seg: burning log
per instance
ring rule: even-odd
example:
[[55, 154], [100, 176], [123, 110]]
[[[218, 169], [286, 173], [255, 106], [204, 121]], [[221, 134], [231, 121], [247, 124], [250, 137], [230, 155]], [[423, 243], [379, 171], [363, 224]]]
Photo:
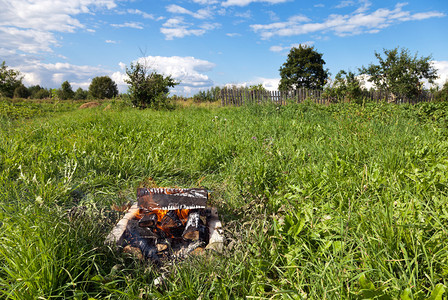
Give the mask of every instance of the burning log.
[[151, 227], [153, 228], [157, 226], [157, 222], [158, 218], [156, 214], [155, 213], [153, 214], [149, 214], [145, 215], [139, 220], [138, 225], [141, 227]]
[[208, 198], [208, 191], [204, 189], [181, 189], [159, 188], [137, 188], [138, 206], [140, 207], [152, 210], [159, 209], [165, 210], [188, 209], [192, 209], [205, 208]]
[[127, 229], [125, 232], [125, 238], [131, 247], [135, 247], [140, 249], [144, 257], [158, 264], [160, 262], [159, 258], [157, 254], [158, 251], [156, 246], [152, 243], [150, 243], [151, 239], [144, 238], [139, 232], [132, 224], [128, 224]]
[[156, 242], [156, 246], [159, 252], [165, 251], [166, 250], [170, 248], [171, 244], [172, 243], [168, 240], [170, 239], [157, 239]]
[[205, 231], [205, 227], [202, 223], [201, 219], [200, 218], [200, 212], [198, 211], [191, 211], [188, 218], [187, 222], [185, 226], [184, 232], [182, 233], [182, 237], [187, 240], [196, 241], [200, 239], [204, 235]]
[[181, 259], [185, 258], [187, 256], [194, 251], [200, 247], [203, 247], [205, 244], [205, 242], [200, 240], [198, 240], [188, 244], [188, 246], [182, 248], [174, 254], [174, 257]]
[[167, 228], [171, 229], [172, 228], [176, 228], [182, 226], [182, 223], [177, 214], [175, 210], [169, 210], [162, 219], [161, 222], [161, 227], [163, 228]]
[[158, 265], [167, 260], [183, 258], [196, 252], [203, 253], [207, 248], [222, 252], [223, 241], [221, 225], [215, 208], [207, 208], [208, 191], [203, 189], [180, 189], [158, 188], [142, 188], [137, 190], [137, 202], [111, 232], [107, 238], [107, 242], [115, 242], [119, 247], [124, 247], [123, 251], [134, 255], [141, 259], [147, 259]]

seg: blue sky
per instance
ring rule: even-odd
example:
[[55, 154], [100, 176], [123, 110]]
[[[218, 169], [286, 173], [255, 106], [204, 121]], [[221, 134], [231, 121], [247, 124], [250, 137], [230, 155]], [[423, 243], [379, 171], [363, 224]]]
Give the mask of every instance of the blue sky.
[[335, 1], [251, 0], [189, 0], [179, 1], [161, 0], [157, 1], [127, 0], [0, 0], [0, 61], [5, 60], [7, 65], [21, 71], [26, 85], [38, 84], [45, 87], [59, 87], [63, 81], [68, 80], [74, 88], [81, 87], [87, 89], [93, 77], [107, 75], [117, 82], [121, 91], [125, 92], [127, 88], [124, 82], [126, 66], [138, 60], [144, 61], [156, 71], [172, 76], [182, 83], [172, 92], [191, 96], [198, 91], [228, 84], [243, 85], [262, 84], [269, 89], [276, 89], [279, 81], [279, 68], [285, 61], [290, 48], [302, 44], [312, 46], [323, 55], [326, 66], [334, 77], [340, 69], [355, 71], [360, 67], [376, 62], [373, 52], [398, 47], [404, 47], [421, 56], [433, 55], [434, 65], [439, 71], [439, 85], [448, 80], [448, 0], [409, 1], [405, 2], [394, 1], [342, 0]]

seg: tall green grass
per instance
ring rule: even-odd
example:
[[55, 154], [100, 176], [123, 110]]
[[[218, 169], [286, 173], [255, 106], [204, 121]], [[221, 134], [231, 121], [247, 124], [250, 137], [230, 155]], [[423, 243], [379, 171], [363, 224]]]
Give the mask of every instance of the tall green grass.
[[[11, 299], [70, 298], [227, 299], [251, 298], [294, 299], [361, 299], [377, 297], [383, 299], [423, 299], [443, 295], [448, 275], [448, 230], [447, 187], [448, 148], [445, 106], [441, 104], [424, 104], [417, 106], [400, 106], [383, 104], [322, 106], [307, 103], [287, 106], [251, 106], [235, 108], [187, 108], [170, 111], [137, 110], [112, 105], [112, 109], [71, 110], [22, 122], [20, 117], [2, 119], [0, 137], [3, 142], [0, 146], [0, 296]], [[136, 261], [103, 245], [104, 237], [121, 215], [109, 206], [133, 200], [136, 187], [150, 178], [162, 186], [203, 186], [213, 191], [211, 203], [218, 207], [225, 226], [226, 245], [224, 253], [192, 258], [170, 267], [167, 273]], [[160, 286], [154, 280], [163, 273], [166, 278]]]

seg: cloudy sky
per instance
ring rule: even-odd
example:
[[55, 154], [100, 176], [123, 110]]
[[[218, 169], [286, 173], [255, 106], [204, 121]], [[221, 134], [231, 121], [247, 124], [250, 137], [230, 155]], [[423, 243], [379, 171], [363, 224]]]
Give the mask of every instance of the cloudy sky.
[[126, 66], [138, 60], [143, 61], [160, 73], [169, 74], [181, 82], [174, 92], [190, 95], [217, 85], [234, 84], [264, 84], [267, 89], [276, 89], [279, 81], [279, 68], [285, 61], [290, 48], [302, 44], [312, 45], [323, 57], [333, 77], [340, 69], [356, 71], [358, 67], [377, 62], [373, 52], [398, 47], [404, 47], [421, 56], [431, 55], [441, 77], [438, 82], [442, 83], [448, 79], [448, 39], [446, 31], [448, 27], [448, 0], [411, 0], [404, 2], [389, 0], [338, 0], [334, 1], [314, 0], [187, 0], [180, 1], [158, 0], [0, 0], [0, 61], [6, 61], [6, 65], [21, 71], [26, 85], [38, 84], [44, 87], [59, 87], [66, 79], [75, 87], [88, 88], [92, 77], [108, 75], [118, 83], [121, 91], [125, 92], [127, 88], [123, 81]]

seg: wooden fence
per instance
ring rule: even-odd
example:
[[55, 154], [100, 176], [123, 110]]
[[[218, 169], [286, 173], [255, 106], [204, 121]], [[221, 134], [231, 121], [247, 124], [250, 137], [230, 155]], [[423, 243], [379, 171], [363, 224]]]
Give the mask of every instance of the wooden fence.
[[[239, 106], [251, 103], [257, 104], [266, 103], [273, 103], [283, 105], [289, 102], [301, 103], [307, 99], [319, 104], [326, 104], [338, 102], [350, 102], [350, 99], [337, 99], [326, 96], [322, 90], [301, 89], [290, 91], [265, 91], [255, 90], [251, 91], [245, 89], [223, 88], [220, 93], [221, 104], [224, 106]], [[383, 91], [369, 91], [362, 94], [362, 99], [367, 102], [376, 102], [387, 101], [385, 102], [400, 104], [409, 103], [413, 104], [421, 102], [429, 102], [434, 100], [434, 94], [424, 91], [417, 98], [397, 97], [393, 99], [391, 94]]]

